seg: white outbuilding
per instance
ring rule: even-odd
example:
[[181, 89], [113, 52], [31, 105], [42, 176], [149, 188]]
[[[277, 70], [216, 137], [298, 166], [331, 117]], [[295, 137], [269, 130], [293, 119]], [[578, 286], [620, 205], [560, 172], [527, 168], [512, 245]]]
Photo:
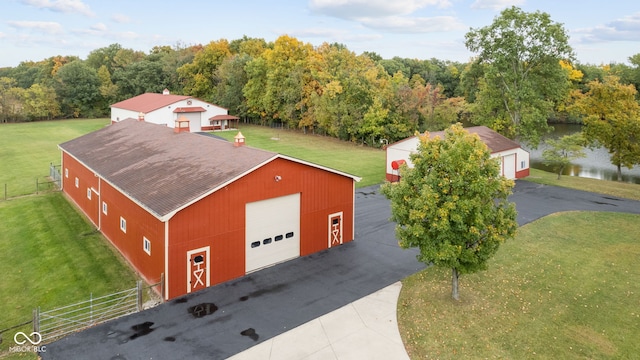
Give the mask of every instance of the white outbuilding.
[[[521, 145], [514, 141], [509, 139], [485, 126], [477, 126], [464, 129], [471, 133], [477, 134], [483, 142], [487, 145], [491, 152], [491, 156], [500, 159], [500, 170], [502, 175], [509, 179], [516, 179], [523, 178], [529, 175], [529, 154], [526, 150], [522, 149]], [[409, 167], [413, 166], [410, 159], [410, 154], [417, 152], [419, 140], [416, 135], [389, 145], [386, 150], [386, 180], [394, 182], [400, 179], [399, 169], [401, 165], [406, 163]], [[443, 131], [429, 133], [432, 138], [437, 136], [444, 137], [446, 133]]]

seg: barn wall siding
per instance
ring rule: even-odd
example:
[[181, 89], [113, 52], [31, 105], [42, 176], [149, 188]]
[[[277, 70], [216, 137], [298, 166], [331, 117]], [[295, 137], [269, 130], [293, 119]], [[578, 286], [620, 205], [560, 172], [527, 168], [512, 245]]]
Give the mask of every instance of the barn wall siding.
[[[99, 179], [93, 173], [72, 157], [63, 152], [62, 161], [62, 171], [63, 187], [64, 191], [68, 196], [97, 228], [99, 224], [99, 204]], [[87, 190], [92, 188], [91, 199], [87, 198]], [[78, 186], [75, 185], [76, 177], [78, 180]]]
[[[164, 224], [154, 217], [111, 186], [63, 151], [63, 191], [116, 248], [129, 262], [138, 273], [148, 282], [157, 282], [164, 271]], [[143, 246], [143, 236], [151, 242], [151, 256], [145, 252]], [[99, 190], [99, 194], [94, 192], [90, 201], [87, 197], [85, 190], [89, 187]], [[126, 233], [120, 230], [120, 216], [126, 220]], [[104, 215], [102, 202], [106, 203], [108, 213]], [[75, 187], [75, 177], [79, 178], [79, 188]], [[65, 169], [68, 169], [69, 177], [65, 177]]]
[[[169, 285], [169, 299], [186, 293], [187, 251], [207, 246], [211, 248], [210, 278], [213, 285], [245, 275], [245, 207], [247, 203], [300, 193], [300, 237], [301, 241], [300, 254], [302, 256], [326, 249], [328, 245], [328, 214], [343, 211], [343, 242], [352, 241], [353, 227], [353, 179], [284, 159], [277, 159], [269, 163], [177, 213], [169, 222], [169, 234], [171, 241], [169, 248], [169, 271], [171, 278]], [[280, 180], [276, 182], [276, 176], [280, 176]]]
[[[107, 214], [101, 213], [101, 231], [105, 236], [133, 266], [140, 275], [149, 283], [154, 283], [158, 281], [164, 271], [164, 223], [159, 220], [125, 196], [119, 191], [103, 181], [101, 185], [102, 189], [102, 201], [107, 204]], [[143, 238], [147, 238], [151, 244], [150, 254], [145, 253], [143, 245]], [[120, 229], [120, 217], [126, 220], [126, 233]]]

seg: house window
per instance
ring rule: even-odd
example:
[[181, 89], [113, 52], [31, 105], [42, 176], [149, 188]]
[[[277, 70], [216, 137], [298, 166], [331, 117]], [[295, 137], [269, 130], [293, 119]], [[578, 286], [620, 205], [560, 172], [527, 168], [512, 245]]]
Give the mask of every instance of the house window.
[[69, 175], [68, 169], [69, 168], [65, 168], [65, 178], [68, 178], [68, 173]]
[[149, 255], [151, 255], [151, 242], [145, 237], [143, 237], [143, 248], [145, 252]]
[[525, 161], [521, 161], [521, 169], [524, 169], [526, 165], [526, 162]]
[[126, 232], [126, 220], [122, 217], [120, 217], [120, 226], [121, 232], [122, 230], [125, 234]]
[[102, 204], [102, 210], [103, 214], [107, 215], [108, 213], [108, 208], [107, 203], [103, 201]]
[[76, 176], [75, 181], [75, 187], [78, 188], [79, 188], [79, 180]]
[[92, 194], [91, 188], [87, 188], [87, 198], [90, 200], [92, 196], [92, 195], [91, 192]]

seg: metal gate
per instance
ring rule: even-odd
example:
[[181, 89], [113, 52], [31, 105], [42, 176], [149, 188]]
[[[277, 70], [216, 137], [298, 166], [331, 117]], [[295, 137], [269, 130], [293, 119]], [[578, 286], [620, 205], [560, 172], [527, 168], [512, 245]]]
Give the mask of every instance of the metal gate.
[[39, 333], [43, 342], [48, 342], [55, 339], [97, 324], [103, 322], [122, 316], [140, 311], [142, 307], [142, 283], [138, 282], [137, 286], [134, 288], [95, 298], [91, 297], [89, 300], [47, 311], [40, 311], [39, 307], [35, 310], [34, 317], [34, 331]]
[[50, 177], [55, 184], [56, 184], [59, 189], [61, 188], [61, 175], [60, 171], [61, 165], [55, 165], [52, 163], [50, 163]]

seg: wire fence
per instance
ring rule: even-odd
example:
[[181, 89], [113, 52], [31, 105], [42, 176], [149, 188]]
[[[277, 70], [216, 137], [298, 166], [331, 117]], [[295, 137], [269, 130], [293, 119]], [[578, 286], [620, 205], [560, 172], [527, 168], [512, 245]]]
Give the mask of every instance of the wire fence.
[[20, 180], [10, 183], [2, 183], [2, 195], [0, 199], [5, 201], [13, 198], [42, 193], [55, 191], [59, 190], [61, 186], [60, 165], [55, 165], [51, 163], [48, 176], [37, 177], [32, 180]]
[[91, 295], [89, 300], [83, 301], [77, 303], [46, 311], [41, 311], [39, 307], [34, 311], [34, 331], [40, 334], [42, 341], [46, 343], [69, 334], [97, 324], [103, 322], [142, 310], [142, 282], [138, 282], [137, 287], [95, 298]]
[[46, 344], [73, 333], [78, 332], [95, 325], [156, 306], [163, 302], [163, 297], [165, 282], [163, 273], [155, 283], [145, 285], [141, 280], [137, 282], [136, 287], [102, 296], [96, 297], [90, 294], [89, 299], [72, 304], [44, 311], [39, 307], [33, 309], [31, 319], [0, 329], [0, 358], [15, 352], [31, 352], [46, 351]]

